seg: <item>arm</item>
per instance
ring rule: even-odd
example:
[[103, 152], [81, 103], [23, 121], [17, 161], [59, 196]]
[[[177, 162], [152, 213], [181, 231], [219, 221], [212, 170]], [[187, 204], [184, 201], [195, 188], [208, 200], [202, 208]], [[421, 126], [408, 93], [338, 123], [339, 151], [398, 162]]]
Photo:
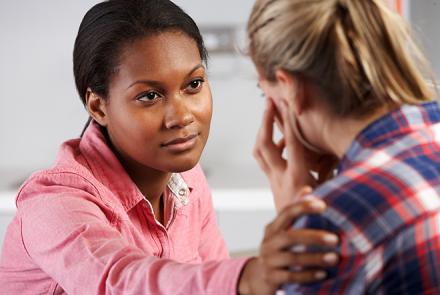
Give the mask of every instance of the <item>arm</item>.
[[[334, 247], [337, 243], [337, 237], [331, 236], [329, 241], [327, 233], [307, 230], [288, 230], [293, 220], [297, 219], [300, 215], [310, 213], [321, 213], [325, 208], [325, 204], [319, 201], [305, 200], [286, 207], [266, 228], [258, 257], [250, 258], [246, 263], [241, 274], [238, 286], [239, 294], [273, 294], [280, 285], [287, 282], [311, 282], [321, 279], [319, 275], [325, 273], [319, 270], [308, 270], [300, 272], [290, 272], [285, 270], [291, 265], [304, 266], [312, 265], [318, 267], [333, 265], [337, 261], [329, 262], [323, 261], [322, 253], [314, 253], [297, 255], [288, 251], [289, 247], [295, 244], [316, 245], [324, 245], [328, 247]], [[226, 247], [217, 226], [216, 218], [208, 185], [201, 169], [195, 169], [191, 172], [198, 174], [191, 177], [199, 182], [195, 186], [200, 191], [199, 210], [203, 214], [199, 253], [204, 260], [221, 259], [228, 256]]]
[[108, 222], [103, 210], [86, 198], [93, 198], [85, 192], [73, 189], [67, 191], [63, 187], [63, 194], [58, 194], [54, 190], [50, 194], [29, 196], [19, 203], [19, 212], [21, 221], [23, 242], [30, 257], [40, 268], [60, 284], [65, 291], [70, 294], [205, 294], [220, 288], [227, 294], [236, 294], [237, 280], [245, 260], [227, 260], [220, 262], [208, 262], [201, 264], [181, 264], [170, 260], [157, 258], [133, 246], [116, 230]]

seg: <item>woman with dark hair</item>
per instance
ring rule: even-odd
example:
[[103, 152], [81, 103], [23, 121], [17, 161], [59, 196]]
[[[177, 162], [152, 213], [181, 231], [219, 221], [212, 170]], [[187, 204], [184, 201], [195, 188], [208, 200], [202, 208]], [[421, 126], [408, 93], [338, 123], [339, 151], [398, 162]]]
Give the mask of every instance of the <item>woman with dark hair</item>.
[[[208, 136], [211, 117], [211, 95], [205, 72], [206, 53], [199, 30], [191, 18], [169, 0], [111, 0], [95, 5], [85, 16], [80, 26], [74, 49], [74, 73], [78, 92], [91, 117], [82, 136], [64, 143], [53, 168], [33, 174], [22, 186], [17, 197], [17, 214], [8, 229], [0, 264], [0, 283], [3, 294], [272, 294], [281, 283], [292, 282], [304, 283], [321, 279], [326, 275], [321, 269], [336, 263], [335, 253], [291, 253], [285, 249], [296, 244], [307, 244], [335, 246], [338, 237], [326, 232], [305, 230], [287, 230], [291, 221], [302, 214], [323, 212], [325, 206], [322, 202], [309, 200], [288, 207], [268, 226], [260, 249], [261, 255], [255, 258], [230, 259], [217, 225], [208, 186], [198, 162]], [[286, 270], [289, 265], [298, 265], [296, 273]], [[303, 265], [316, 268], [302, 270]]]

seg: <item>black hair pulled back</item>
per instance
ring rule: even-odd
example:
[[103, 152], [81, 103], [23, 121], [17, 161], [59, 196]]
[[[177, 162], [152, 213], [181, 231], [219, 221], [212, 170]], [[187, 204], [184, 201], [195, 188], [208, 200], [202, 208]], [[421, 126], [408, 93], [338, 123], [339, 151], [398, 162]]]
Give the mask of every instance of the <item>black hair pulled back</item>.
[[109, 83], [117, 67], [118, 60], [125, 46], [132, 42], [147, 36], [168, 31], [177, 31], [185, 34], [196, 42], [202, 60], [207, 63], [207, 53], [199, 30], [193, 19], [174, 3], [168, 0], [108, 0], [95, 5], [86, 13], [80, 25], [74, 46], [73, 59], [74, 76], [77, 90], [85, 106], [87, 89], [106, 99], [108, 95]]

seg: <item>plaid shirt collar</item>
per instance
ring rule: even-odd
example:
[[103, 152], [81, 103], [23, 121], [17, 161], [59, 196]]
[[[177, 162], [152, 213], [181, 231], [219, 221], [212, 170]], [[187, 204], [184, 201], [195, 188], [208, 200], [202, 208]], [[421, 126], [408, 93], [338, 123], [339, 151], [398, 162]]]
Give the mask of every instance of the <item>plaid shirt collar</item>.
[[370, 124], [359, 133], [346, 152], [342, 159], [338, 168], [338, 173], [353, 166], [358, 160], [359, 154], [366, 149], [371, 149], [378, 148], [389, 143], [414, 131], [440, 122], [440, 105], [436, 102], [428, 102], [418, 105], [404, 105], [397, 109], [383, 116]]

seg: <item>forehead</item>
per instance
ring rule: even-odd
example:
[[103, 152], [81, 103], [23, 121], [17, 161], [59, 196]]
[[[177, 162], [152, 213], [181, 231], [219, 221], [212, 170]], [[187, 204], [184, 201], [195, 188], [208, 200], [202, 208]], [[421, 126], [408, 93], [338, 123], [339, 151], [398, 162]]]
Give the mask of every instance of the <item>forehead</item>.
[[124, 49], [119, 60], [118, 67], [118, 73], [122, 76], [129, 74], [134, 75], [147, 73], [161, 76], [165, 76], [177, 71], [186, 71], [193, 68], [196, 65], [202, 63], [196, 41], [189, 37], [183, 33], [170, 31], [147, 36], [137, 40], [127, 45]]

